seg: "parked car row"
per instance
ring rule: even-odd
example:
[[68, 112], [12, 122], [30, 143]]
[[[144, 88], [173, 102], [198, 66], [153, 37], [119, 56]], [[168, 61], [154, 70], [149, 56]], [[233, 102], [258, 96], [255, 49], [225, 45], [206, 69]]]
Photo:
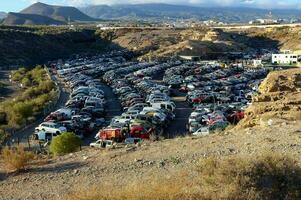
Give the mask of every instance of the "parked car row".
[[194, 109], [188, 120], [187, 129], [192, 135], [206, 135], [217, 129], [224, 129], [229, 123], [236, 124], [244, 117], [244, 111], [248, 103], [251, 103], [251, 97], [257, 92], [258, 86], [267, 73], [267, 71], [263, 69], [247, 69], [234, 65], [225, 68], [217, 64], [208, 64], [204, 65], [194, 65], [190, 67], [180, 66], [166, 70], [164, 77], [164, 81], [181, 92], [186, 92], [186, 102]]
[[81, 138], [90, 134], [98, 128], [103, 126], [105, 122], [106, 108], [106, 100], [104, 91], [100, 81], [97, 77], [110, 70], [132, 65], [135, 63], [129, 62], [124, 63], [125, 59], [121, 55], [122, 52], [114, 52], [106, 55], [96, 56], [89, 59], [84, 58], [80, 58], [66, 61], [65, 63], [55, 63], [51, 64], [52, 71], [57, 74], [61, 81], [71, 90], [69, 98], [64, 107], [57, 110], [49, 114], [39, 126], [35, 128], [34, 139], [42, 141], [49, 141], [54, 137], [66, 131], [73, 132]]
[[102, 141], [109, 140], [122, 141], [126, 138], [132, 137], [130, 138], [150, 139], [155, 140], [162, 136], [164, 130], [174, 118], [175, 105], [169, 96], [169, 88], [164, 85], [160, 85], [151, 80], [153, 76], [160, 74], [169, 68], [181, 64], [178, 62], [170, 62], [166, 63], [144, 63], [128, 67], [121, 70], [112, 70], [108, 72], [103, 76], [103, 80], [113, 88], [114, 93], [118, 96], [124, 111], [120, 116], [115, 116], [111, 121], [110, 125], [104, 128], [97, 133], [96, 138]]

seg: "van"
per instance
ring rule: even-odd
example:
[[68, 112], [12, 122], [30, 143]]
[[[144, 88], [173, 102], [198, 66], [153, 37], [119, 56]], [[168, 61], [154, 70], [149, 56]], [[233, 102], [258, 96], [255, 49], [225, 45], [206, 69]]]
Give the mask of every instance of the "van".
[[173, 112], [176, 108], [176, 105], [172, 102], [167, 101], [163, 102], [151, 103], [151, 107], [154, 107], [155, 108], [168, 110]]

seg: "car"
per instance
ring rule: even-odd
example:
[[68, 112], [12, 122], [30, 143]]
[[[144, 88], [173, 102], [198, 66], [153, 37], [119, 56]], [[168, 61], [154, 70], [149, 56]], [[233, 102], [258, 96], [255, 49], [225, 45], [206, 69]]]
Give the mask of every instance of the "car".
[[50, 141], [55, 137], [59, 135], [60, 134], [55, 133], [51, 133], [43, 131], [39, 131], [33, 134], [33, 139], [36, 140], [42, 141], [47, 142], [45, 141]]
[[106, 140], [100, 139], [93, 143], [90, 143], [90, 147], [95, 148], [105, 148], [112, 147], [114, 143], [112, 140]]
[[204, 136], [209, 135], [210, 131], [209, 132], [209, 127], [202, 127], [198, 129], [198, 130], [193, 133], [192, 134], [192, 135], [197, 136]]
[[126, 138], [124, 142], [126, 144], [135, 144], [143, 142], [142, 141], [142, 139], [141, 138], [137, 138], [133, 137], [135, 138], [129, 137], [131, 138]]
[[176, 106], [173, 102], [165, 101], [161, 101], [163, 102], [151, 103], [151, 107], [163, 109], [165, 109], [173, 112], [176, 108]]
[[52, 122], [44, 122], [42, 123], [37, 127], [35, 129], [36, 132], [43, 131], [50, 133], [54, 133], [59, 134], [64, 132], [68, 132], [67, 131], [66, 127], [60, 126], [59, 124]]

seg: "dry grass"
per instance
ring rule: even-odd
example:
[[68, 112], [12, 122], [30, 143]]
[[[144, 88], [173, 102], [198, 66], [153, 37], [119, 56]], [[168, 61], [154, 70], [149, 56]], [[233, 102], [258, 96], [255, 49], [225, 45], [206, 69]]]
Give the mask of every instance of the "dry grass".
[[148, 199], [159, 200], [168, 199], [172, 200], [183, 199], [210, 199], [214, 200], [221, 199], [240, 199], [244, 200], [263, 199], [301, 199], [301, 169], [294, 160], [286, 157], [275, 155], [268, 155], [257, 158], [243, 158], [237, 157], [221, 159], [211, 158], [201, 160], [196, 167], [192, 167], [191, 171], [174, 174], [170, 177], [148, 177], [143, 180], [131, 182], [126, 186], [110, 183], [97, 188], [86, 190], [80, 189], [80, 191], [74, 192], [67, 197], [68, 200], [96, 200], [100, 199], [109, 200], [141, 200]]
[[6, 147], [2, 150], [1, 154], [1, 158], [7, 171], [20, 171], [24, 169], [34, 157], [33, 153], [25, 151], [23, 146], [20, 145], [15, 148], [10, 148]]
[[201, 162], [197, 169], [200, 176], [199, 183], [202, 187], [203, 195], [206, 199], [250, 199], [248, 200], [257, 199], [301, 199], [301, 168], [294, 160], [284, 156], [270, 154], [256, 158], [233, 158], [221, 160], [211, 159], [206, 159], [205, 161]]

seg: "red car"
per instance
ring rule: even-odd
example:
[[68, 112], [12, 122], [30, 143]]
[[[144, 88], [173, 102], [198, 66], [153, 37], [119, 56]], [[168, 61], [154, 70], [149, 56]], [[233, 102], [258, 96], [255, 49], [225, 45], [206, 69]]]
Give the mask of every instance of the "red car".
[[148, 131], [143, 127], [138, 125], [136, 126], [131, 127], [130, 134], [131, 137], [139, 138], [144, 139], [150, 139], [150, 135], [153, 133], [153, 129], [151, 127]]

